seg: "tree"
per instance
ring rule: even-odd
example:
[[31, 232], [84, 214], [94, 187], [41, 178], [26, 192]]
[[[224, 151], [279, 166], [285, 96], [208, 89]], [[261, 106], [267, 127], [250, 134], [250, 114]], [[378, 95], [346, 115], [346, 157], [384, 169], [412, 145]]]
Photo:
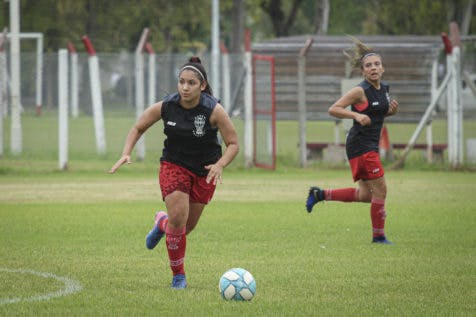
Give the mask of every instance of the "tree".
[[291, 27], [295, 21], [295, 18], [300, 5], [302, 4], [303, 0], [292, 0], [289, 11], [289, 14], [286, 16], [281, 0], [261, 0], [260, 6], [265, 13], [269, 15], [274, 29], [274, 34], [278, 37], [291, 35], [289, 33]]
[[244, 1], [240, 0], [233, 0], [232, 15], [232, 21], [230, 45], [230, 50], [234, 53], [238, 53], [243, 51], [244, 33], [245, 11]]
[[[244, 28], [252, 29], [253, 41], [259, 41], [269, 38], [302, 34], [376, 34], [387, 35], [403, 34], [434, 35], [447, 30], [449, 21], [456, 21], [460, 26], [462, 34], [476, 34], [476, 29], [474, 0], [400, 0], [396, 1], [380, 0], [297, 0], [235, 0], [221, 2], [221, 36], [233, 53], [242, 50]], [[185, 5], [181, 2], [166, 0], [21, 0], [21, 32], [42, 32], [45, 36], [45, 50], [51, 52], [66, 47], [66, 42], [71, 41], [78, 47], [82, 47], [81, 38], [85, 33], [90, 37], [98, 52], [110, 52], [125, 49], [133, 52], [144, 28], [148, 27], [151, 31], [150, 41], [157, 52], [195, 52], [206, 49], [209, 45], [211, 36], [211, 0], [195, 0]], [[9, 2], [0, 1], [0, 28], [9, 25]], [[21, 50], [34, 50], [36, 45], [31, 41], [24, 41]]]
[[[388, 1], [380, 1], [374, 0], [367, 10], [366, 18], [364, 21], [363, 30], [365, 34], [387, 34], [391, 35], [404, 34], [429, 35], [437, 34], [448, 29], [449, 22], [455, 21], [461, 26], [468, 7], [471, 11], [471, 4], [472, 0], [422, 0], [416, 1], [410, 0]], [[471, 19], [467, 17], [467, 21]], [[473, 33], [475, 28], [473, 26]]]
[[[71, 41], [77, 46], [82, 46], [81, 37], [86, 34], [90, 37], [98, 52], [108, 52], [123, 49], [134, 50], [144, 27], [151, 28], [151, 40], [154, 47], [159, 51], [168, 51], [172, 52], [185, 51], [199, 47], [206, 47], [210, 38], [210, 0], [195, 0], [192, 5], [180, 6], [176, 3], [168, 0], [137, 0], [132, 3], [128, 0], [33, 0], [22, 0], [20, 9], [21, 17], [21, 31], [26, 32], [42, 32], [45, 36], [45, 50], [54, 52], [66, 46], [67, 41]], [[9, 25], [9, 2], [1, 1], [0, 6], [0, 25]], [[28, 44], [22, 45], [22, 49], [28, 49]]]
[[464, 35], [468, 35], [471, 23], [471, 19], [473, 14], [473, 0], [468, 0], [467, 3], [464, 8], [464, 4], [460, 6], [464, 9], [462, 11], [461, 14], [462, 17], [460, 18], [461, 22], [460, 24], [461, 26], [461, 34]]

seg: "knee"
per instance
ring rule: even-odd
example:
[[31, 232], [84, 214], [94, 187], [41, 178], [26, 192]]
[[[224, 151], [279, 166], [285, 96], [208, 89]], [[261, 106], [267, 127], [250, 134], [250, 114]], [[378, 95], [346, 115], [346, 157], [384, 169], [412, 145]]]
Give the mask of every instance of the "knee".
[[[188, 196], [183, 193], [178, 192], [174, 192], [166, 197], [165, 200], [169, 218], [169, 224], [176, 228], [186, 227], [187, 220], [189, 212], [188, 200]], [[186, 199], [187, 203], [183, 203]]]
[[174, 227], [176, 228], [180, 228], [185, 226], [187, 221], [187, 213], [183, 211], [179, 210], [180, 211], [172, 211], [174, 212], [169, 211], [168, 216], [169, 214], [169, 224]]
[[365, 202], [367, 203], [371, 201], [372, 197], [372, 196], [371, 192], [367, 190], [362, 190], [364, 189], [360, 188], [358, 190], [358, 201], [361, 202]]
[[386, 199], [387, 190], [385, 185], [381, 186], [376, 188], [375, 189], [372, 194], [372, 198]]
[[359, 201], [362, 202], [367, 202], [365, 203], [371, 202], [372, 197], [371, 193], [365, 193], [360, 195], [359, 196]]

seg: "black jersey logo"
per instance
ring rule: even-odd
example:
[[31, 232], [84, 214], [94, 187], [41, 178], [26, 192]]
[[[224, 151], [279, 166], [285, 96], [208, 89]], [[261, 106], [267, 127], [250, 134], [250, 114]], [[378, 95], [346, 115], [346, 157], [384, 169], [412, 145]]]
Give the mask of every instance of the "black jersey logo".
[[199, 137], [200, 137], [204, 136], [205, 132], [204, 130], [206, 119], [207, 118], [203, 115], [197, 115], [194, 119], [194, 124], [195, 128], [193, 131], [194, 136]]

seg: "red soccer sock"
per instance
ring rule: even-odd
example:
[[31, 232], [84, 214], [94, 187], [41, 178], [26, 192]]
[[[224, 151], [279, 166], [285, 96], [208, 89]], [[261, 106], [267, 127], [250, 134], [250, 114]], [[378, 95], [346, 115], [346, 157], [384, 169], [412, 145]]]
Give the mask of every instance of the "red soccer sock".
[[384, 199], [372, 198], [370, 212], [371, 210], [371, 219], [373, 230], [373, 237], [381, 236], [385, 236], [384, 230], [386, 214], [385, 209], [385, 201]]
[[186, 227], [178, 228], [172, 228], [168, 225], [165, 230], [166, 234], [166, 244], [168, 252], [170, 262], [170, 266], [174, 276], [178, 274], [185, 274], [184, 267], [184, 262], [186, 246]]
[[358, 201], [358, 188], [341, 188], [339, 189], [333, 189], [325, 190], [325, 200], [335, 201], [348, 202], [354, 202]]

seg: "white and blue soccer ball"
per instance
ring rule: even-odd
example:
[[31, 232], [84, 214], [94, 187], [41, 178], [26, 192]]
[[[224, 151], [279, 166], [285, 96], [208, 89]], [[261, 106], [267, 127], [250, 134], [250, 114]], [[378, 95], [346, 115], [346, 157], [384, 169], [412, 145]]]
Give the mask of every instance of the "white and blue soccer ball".
[[254, 278], [251, 273], [246, 270], [242, 268], [232, 268], [224, 273], [220, 279], [219, 283], [219, 287], [220, 293], [223, 298], [227, 300], [247, 301], [252, 299], [256, 292], [256, 282]]

